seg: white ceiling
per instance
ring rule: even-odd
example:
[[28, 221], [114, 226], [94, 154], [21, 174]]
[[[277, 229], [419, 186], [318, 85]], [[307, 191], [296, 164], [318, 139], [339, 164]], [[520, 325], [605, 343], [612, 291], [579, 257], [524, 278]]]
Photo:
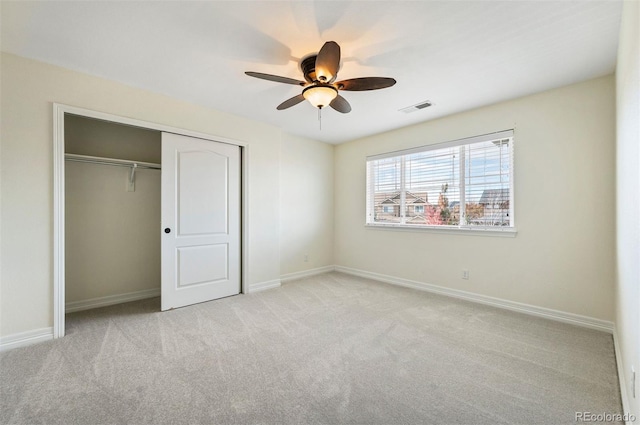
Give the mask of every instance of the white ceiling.
[[[616, 1], [408, 1], [339, 1], [59, 2], [2, 2], [1, 46], [4, 51], [66, 67], [279, 126], [287, 132], [331, 143], [339, 143], [484, 105], [608, 74], [614, 71], [622, 2]], [[318, 51], [324, 42], [334, 40], [342, 47], [342, 62], [339, 79], [369, 76], [394, 77], [398, 82], [394, 87], [378, 91], [341, 93], [352, 104], [352, 112], [344, 115], [331, 109], [323, 110], [321, 131], [313, 108], [307, 101], [284, 111], [276, 111], [276, 105], [302, 91], [299, 87], [246, 77], [243, 71], [255, 71], [302, 79], [298, 63], [303, 56]], [[433, 107], [406, 115], [399, 109], [427, 100], [434, 102]]]

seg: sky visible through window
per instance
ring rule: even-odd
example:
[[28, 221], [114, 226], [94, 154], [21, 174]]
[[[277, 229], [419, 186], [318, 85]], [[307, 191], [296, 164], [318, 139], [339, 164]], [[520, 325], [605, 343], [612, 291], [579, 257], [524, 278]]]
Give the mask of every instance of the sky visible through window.
[[[443, 184], [449, 184], [448, 196], [449, 202], [460, 202], [459, 188], [460, 174], [460, 146], [410, 154], [406, 156], [405, 171], [406, 190], [417, 192], [427, 192], [429, 203], [437, 200]], [[465, 197], [467, 203], [478, 203], [485, 189], [503, 189], [509, 187], [509, 138], [499, 141], [492, 141], [463, 146], [465, 159]], [[375, 174], [375, 192], [391, 192], [400, 190], [401, 178], [401, 157], [392, 157], [376, 161]]]

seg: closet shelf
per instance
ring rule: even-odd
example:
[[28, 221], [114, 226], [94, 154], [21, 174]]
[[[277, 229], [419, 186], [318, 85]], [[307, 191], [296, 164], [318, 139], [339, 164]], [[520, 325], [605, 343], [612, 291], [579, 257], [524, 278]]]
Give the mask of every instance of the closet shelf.
[[128, 160], [111, 158], [72, 154], [65, 154], [65, 160], [77, 162], [94, 163], [94, 164], [109, 165], [138, 168], [153, 169], [161, 169], [161, 164]]

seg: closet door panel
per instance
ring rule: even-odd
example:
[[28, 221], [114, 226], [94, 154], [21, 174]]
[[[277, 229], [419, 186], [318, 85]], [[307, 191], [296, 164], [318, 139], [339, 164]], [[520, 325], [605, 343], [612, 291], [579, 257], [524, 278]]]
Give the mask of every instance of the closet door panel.
[[240, 147], [168, 133], [162, 134], [162, 310], [166, 310], [237, 294], [240, 290]]
[[183, 287], [187, 286], [219, 281], [228, 279], [229, 260], [228, 251], [228, 244], [210, 245], [178, 248], [178, 287]]
[[[229, 158], [210, 151], [188, 151], [186, 152], [177, 152], [177, 160], [178, 170], [177, 175], [179, 187], [178, 193], [179, 223], [178, 232], [179, 236], [203, 234], [228, 233], [228, 208], [221, 208], [221, 206], [228, 206], [229, 200], [228, 196], [229, 178]], [[203, 185], [207, 185], [207, 190], [202, 190]]]

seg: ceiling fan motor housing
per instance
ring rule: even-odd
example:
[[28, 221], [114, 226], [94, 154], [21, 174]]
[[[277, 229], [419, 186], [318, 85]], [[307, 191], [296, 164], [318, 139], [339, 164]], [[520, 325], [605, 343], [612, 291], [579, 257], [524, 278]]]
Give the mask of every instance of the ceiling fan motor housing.
[[309, 82], [309, 83], [313, 83], [317, 78], [315, 70], [316, 62], [317, 55], [314, 54], [307, 57], [302, 60], [300, 64], [305, 80]]

